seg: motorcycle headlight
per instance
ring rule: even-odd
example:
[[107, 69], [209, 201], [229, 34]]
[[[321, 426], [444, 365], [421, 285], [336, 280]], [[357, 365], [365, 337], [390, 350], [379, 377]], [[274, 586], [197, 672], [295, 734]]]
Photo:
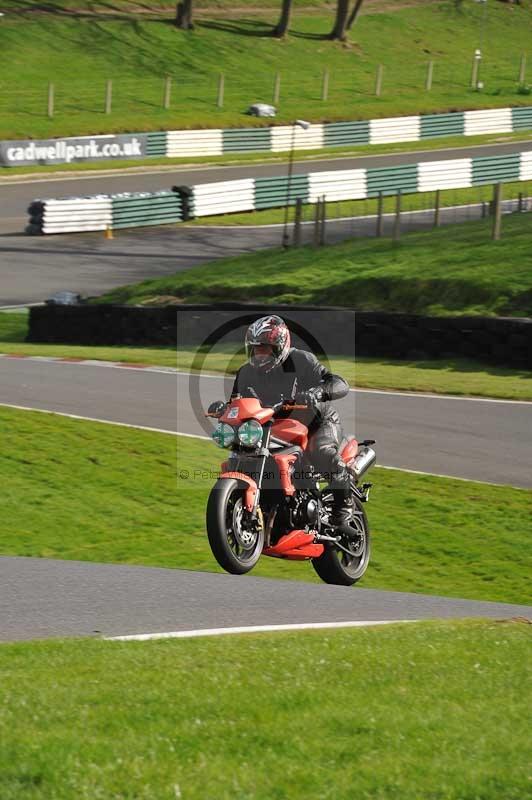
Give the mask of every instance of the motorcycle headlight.
[[219, 422], [213, 432], [212, 437], [218, 446], [223, 448], [227, 448], [231, 446], [235, 439], [235, 430], [228, 424]]
[[248, 420], [240, 425], [237, 432], [238, 438], [241, 444], [245, 447], [254, 447], [261, 442], [263, 434], [263, 429], [261, 424], [256, 420]]

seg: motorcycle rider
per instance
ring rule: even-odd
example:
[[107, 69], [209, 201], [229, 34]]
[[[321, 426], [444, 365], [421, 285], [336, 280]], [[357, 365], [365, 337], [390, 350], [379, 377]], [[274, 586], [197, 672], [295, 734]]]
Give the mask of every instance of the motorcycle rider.
[[282, 396], [285, 401], [309, 406], [307, 410], [290, 412], [290, 416], [304, 423], [309, 429], [308, 453], [311, 461], [318, 471], [327, 479], [334, 498], [331, 522], [334, 526], [346, 525], [354, 508], [349, 485], [349, 473], [340, 455], [343, 433], [338, 413], [329, 402], [348, 395], [349, 386], [344, 379], [331, 373], [312, 353], [291, 347], [290, 331], [285, 322], [277, 315], [269, 315], [258, 319], [249, 326], [245, 338], [247, 361], [239, 370], [235, 378], [232, 395], [248, 396], [251, 388], [263, 406], [270, 406], [278, 402]]

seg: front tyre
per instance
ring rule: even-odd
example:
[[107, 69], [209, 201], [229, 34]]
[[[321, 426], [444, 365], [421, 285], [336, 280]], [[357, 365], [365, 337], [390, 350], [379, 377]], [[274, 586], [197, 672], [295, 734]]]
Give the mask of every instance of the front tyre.
[[349, 551], [349, 554], [333, 545], [326, 548], [325, 552], [318, 558], [312, 560], [312, 564], [316, 572], [323, 581], [330, 584], [350, 586], [357, 582], [365, 573], [369, 563], [371, 546], [369, 525], [363, 506], [358, 499], [354, 497], [355, 507], [355, 513], [347, 528], [337, 529], [336, 535], [341, 535], [345, 531], [340, 543]]
[[255, 520], [245, 508], [244, 499], [246, 484], [236, 479], [223, 478], [218, 480], [211, 491], [207, 506], [206, 519], [207, 535], [212, 552], [219, 565], [230, 574], [243, 574], [248, 572], [255, 566], [262, 552], [264, 541], [264, 529], [260, 511]]

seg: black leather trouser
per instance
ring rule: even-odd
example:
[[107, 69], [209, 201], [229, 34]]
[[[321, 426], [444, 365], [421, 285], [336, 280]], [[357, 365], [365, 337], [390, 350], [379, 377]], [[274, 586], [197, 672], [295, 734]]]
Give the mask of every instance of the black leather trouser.
[[307, 455], [310, 461], [329, 484], [333, 492], [335, 504], [341, 505], [349, 494], [349, 473], [340, 455], [340, 447], [344, 436], [338, 414], [333, 408], [327, 415], [323, 418], [318, 426], [313, 429], [309, 436]]

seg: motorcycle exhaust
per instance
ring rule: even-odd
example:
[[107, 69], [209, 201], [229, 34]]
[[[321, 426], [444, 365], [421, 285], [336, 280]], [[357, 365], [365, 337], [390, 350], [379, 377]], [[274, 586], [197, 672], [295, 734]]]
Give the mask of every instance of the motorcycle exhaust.
[[374, 465], [376, 461], [376, 452], [371, 447], [362, 445], [359, 450], [358, 453], [349, 465], [349, 468], [356, 480], [359, 481], [366, 471]]

